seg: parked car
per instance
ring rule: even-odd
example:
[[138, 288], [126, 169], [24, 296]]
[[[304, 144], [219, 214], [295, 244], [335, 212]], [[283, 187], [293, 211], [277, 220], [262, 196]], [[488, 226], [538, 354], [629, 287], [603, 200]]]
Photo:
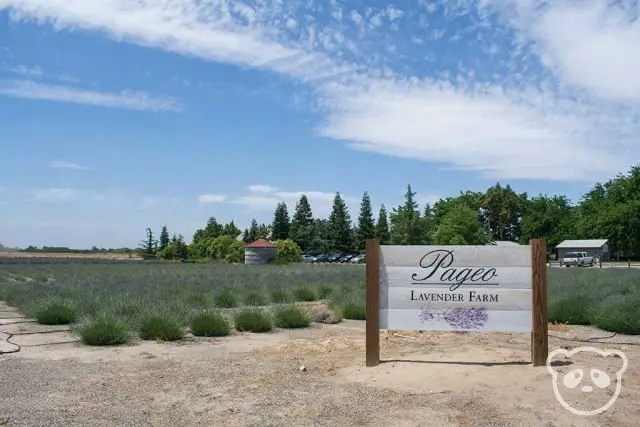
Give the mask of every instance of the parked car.
[[327, 254], [321, 254], [315, 257], [315, 263], [326, 263], [330, 261], [331, 256]]
[[303, 255], [303, 259], [305, 263], [312, 263], [316, 262], [316, 257], [315, 257], [311, 255]]
[[359, 255], [360, 254], [356, 254], [353, 253], [349, 254], [348, 254], [341, 258], [340, 261], [342, 263], [348, 263], [355, 257]]
[[328, 262], [332, 263], [336, 263], [344, 254], [340, 253], [333, 253], [335, 254], [330, 254], [330, 258], [329, 258]]
[[590, 266], [594, 266], [594, 258], [590, 256], [585, 252], [568, 252], [565, 256], [561, 261], [561, 265], [568, 267], [573, 266], [581, 267]]
[[366, 256], [364, 255], [357, 255], [353, 257], [352, 257], [349, 262], [355, 264], [360, 264], [365, 263], [366, 259]]

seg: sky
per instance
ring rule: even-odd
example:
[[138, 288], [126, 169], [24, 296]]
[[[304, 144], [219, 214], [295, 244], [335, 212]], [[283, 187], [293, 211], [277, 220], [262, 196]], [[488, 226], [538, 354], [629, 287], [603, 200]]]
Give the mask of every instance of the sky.
[[411, 184], [421, 205], [468, 190], [482, 191], [498, 182], [530, 194], [565, 194], [575, 202], [598, 181], [604, 181], [640, 162], [640, 29], [638, 1], [568, 0], [423, 0], [419, 1], [329, 0], [0, 0], [0, 242], [6, 246], [131, 247], [138, 245], [147, 227], [183, 234], [186, 240], [212, 216], [247, 228], [252, 218], [270, 224], [277, 201], [286, 201], [291, 214], [301, 194], [308, 194], [315, 216], [327, 216], [336, 191], [345, 198], [355, 221], [363, 191], [369, 191], [376, 212], [382, 202], [389, 208], [401, 204], [407, 183]]

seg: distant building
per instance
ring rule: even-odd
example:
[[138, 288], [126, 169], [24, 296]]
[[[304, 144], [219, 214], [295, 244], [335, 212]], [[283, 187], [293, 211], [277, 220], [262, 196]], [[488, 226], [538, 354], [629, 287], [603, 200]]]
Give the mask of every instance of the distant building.
[[594, 240], [566, 240], [562, 242], [556, 247], [557, 259], [559, 260], [563, 259], [568, 252], [585, 252], [590, 256], [599, 258], [602, 261], [606, 261], [610, 260], [610, 249], [607, 239], [598, 239]]
[[277, 258], [277, 246], [265, 239], [259, 239], [245, 246], [245, 264], [250, 265], [261, 265], [268, 264], [273, 259]]

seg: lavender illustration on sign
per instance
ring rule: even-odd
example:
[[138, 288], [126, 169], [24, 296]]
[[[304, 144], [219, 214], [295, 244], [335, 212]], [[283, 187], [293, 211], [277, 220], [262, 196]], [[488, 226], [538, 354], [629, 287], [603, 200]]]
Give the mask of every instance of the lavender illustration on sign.
[[456, 329], [479, 329], [488, 321], [488, 311], [484, 308], [473, 308], [458, 307], [445, 310], [435, 310], [424, 308], [420, 309], [419, 318], [423, 323], [433, 320], [443, 320]]

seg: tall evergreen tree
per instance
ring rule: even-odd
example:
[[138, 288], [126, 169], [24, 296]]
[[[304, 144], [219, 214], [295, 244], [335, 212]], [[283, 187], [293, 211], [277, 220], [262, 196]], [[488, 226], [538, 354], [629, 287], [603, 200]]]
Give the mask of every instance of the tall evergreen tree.
[[244, 229], [243, 235], [242, 239], [245, 244], [248, 244], [252, 242], [251, 238], [250, 237], [249, 231], [248, 229]]
[[251, 222], [249, 229], [249, 237], [251, 241], [251, 242], [255, 242], [258, 238], [259, 230], [258, 222], [254, 217]]
[[302, 250], [305, 253], [313, 246], [313, 234], [314, 230], [313, 225], [313, 216], [310, 204], [306, 195], [304, 193], [297, 203], [293, 217], [291, 222], [289, 234], [291, 239], [295, 241]]
[[338, 192], [334, 198], [332, 211], [329, 218], [329, 233], [330, 245], [332, 249], [342, 252], [347, 252], [352, 250], [353, 246], [351, 224], [351, 219], [345, 202]]
[[411, 185], [408, 185], [405, 195], [405, 204], [394, 208], [390, 216], [391, 227], [390, 230], [392, 244], [409, 245], [417, 245], [423, 243], [424, 239], [425, 231], [422, 227], [420, 215], [415, 197], [416, 193], [412, 191]]
[[220, 235], [224, 235], [229, 236], [234, 238], [234, 239], [238, 237], [242, 232], [235, 224], [233, 220], [226, 224], [222, 227], [222, 231]]
[[159, 250], [161, 251], [165, 249], [169, 244], [169, 239], [170, 239], [168, 230], [166, 225], [165, 224], [162, 228], [159, 238]]
[[378, 217], [375, 228], [375, 236], [379, 241], [380, 244], [388, 244], [390, 241], [390, 233], [388, 219], [388, 215], [385, 207], [383, 203], [380, 208]]
[[289, 238], [290, 228], [290, 220], [286, 203], [284, 202], [279, 202], [274, 213], [274, 218], [272, 226], [272, 240], [283, 240]]
[[366, 191], [363, 195], [360, 210], [356, 232], [357, 242], [357, 250], [363, 250], [365, 247], [366, 240], [375, 237], [375, 227], [370, 197]]
[[215, 217], [210, 217], [207, 222], [206, 226], [204, 230], [204, 236], [208, 238], [215, 238], [221, 236], [223, 233], [224, 228], [223, 225], [218, 223]]
[[146, 228], [146, 239], [141, 242], [140, 247], [143, 254], [148, 255], [155, 255], [157, 252], [158, 243], [154, 236], [153, 232], [150, 228]]

